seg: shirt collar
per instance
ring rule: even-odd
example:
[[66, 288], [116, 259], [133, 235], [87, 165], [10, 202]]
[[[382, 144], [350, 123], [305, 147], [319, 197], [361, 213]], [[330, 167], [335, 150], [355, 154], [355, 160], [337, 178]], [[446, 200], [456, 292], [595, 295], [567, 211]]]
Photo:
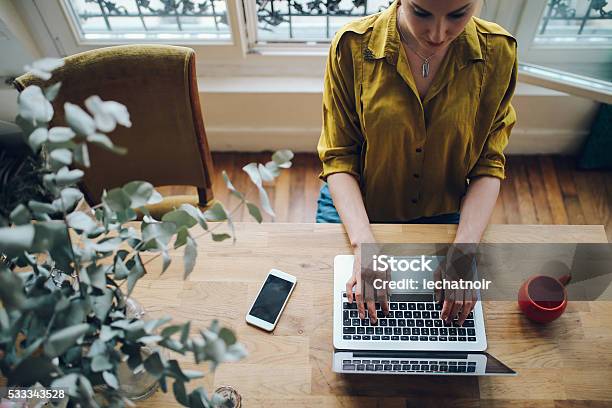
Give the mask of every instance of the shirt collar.
[[[368, 45], [364, 52], [365, 59], [377, 59], [384, 58], [393, 65], [397, 64], [400, 48], [400, 41], [399, 34], [397, 30], [397, 14], [398, 0], [395, 0], [393, 4], [383, 11], [373, 24], [373, 30], [369, 40]], [[474, 18], [471, 18], [462, 33], [456, 38], [451, 46], [456, 47], [459, 69], [475, 60], [484, 60]]]

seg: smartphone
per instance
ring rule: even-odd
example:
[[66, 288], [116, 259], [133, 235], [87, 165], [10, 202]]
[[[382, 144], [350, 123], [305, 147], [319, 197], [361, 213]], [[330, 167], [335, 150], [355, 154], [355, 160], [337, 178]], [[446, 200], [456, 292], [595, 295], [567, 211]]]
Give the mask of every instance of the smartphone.
[[275, 269], [271, 269], [258, 294], [246, 316], [246, 322], [253, 325], [268, 331], [273, 331], [296, 284], [296, 277]]

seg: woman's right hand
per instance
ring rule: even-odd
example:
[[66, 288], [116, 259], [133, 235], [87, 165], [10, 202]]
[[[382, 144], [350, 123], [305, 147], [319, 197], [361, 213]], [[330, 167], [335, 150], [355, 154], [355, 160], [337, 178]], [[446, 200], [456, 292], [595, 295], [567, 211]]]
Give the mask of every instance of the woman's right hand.
[[[385, 290], [376, 290], [373, 285], [374, 275], [371, 264], [365, 266], [365, 272], [368, 276], [362, 276], [361, 246], [357, 245], [354, 250], [353, 272], [351, 278], [347, 281], [346, 286], [347, 298], [349, 303], [356, 302], [358, 310], [359, 316], [362, 320], [366, 318], [366, 311], [372, 325], [377, 325], [377, 313], [375, 305], [376, 301], [380, 303], [384, 316], [388, 316], [389, 307], [387, 294]], [[368, 288], [363, 286], [368, 284]]]

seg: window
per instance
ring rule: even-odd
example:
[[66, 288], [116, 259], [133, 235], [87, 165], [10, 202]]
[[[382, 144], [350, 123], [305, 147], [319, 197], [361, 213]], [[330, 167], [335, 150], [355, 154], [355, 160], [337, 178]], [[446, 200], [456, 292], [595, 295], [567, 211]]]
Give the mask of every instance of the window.
[[[391, 4], [393, 0], [34, 0], [26, 2], [14, 1], [26, 16], [35, 16], [28, 24], [37, 34], [42, 51], [47, 55], [66, 55], [105, 45], [152, 41], [178, 45], [187, 44], [198, 52], [198, 71], [213, 76], [322, 76], [329, 42], [337, 30], [344, 24], [354, 19], [381, 11]], [[556, 70], [555, 77], [559, 79], [559, 72], [568, 72], [610, 82], [612, 78], [612, 0], [487, 0], [479, 16], [485, 19], [498, 22], [518, 39], [520, 62], [538, 66], [537, 73], [549, 68]]]
[[277, 42], [329, 42], [338, 29], [352, 20], [381, 11], [392, 3], [388, 0], [256, 0], [257, 28], [256, 43]]
[[612, 41], [612, 6], [605, 1], [599, 0], [553, 0], [548, 3], [539, 23], [537, 32], [534, 39], [534, 44], [560, 44], [609, 45]]
[[522, 14], [515, 27], [510, 27], [518, 39], [521, 62], [533, 64], [605, 81], [612, 82], [612, 6], [604, 0], [518, 0], [523, 2]]
[[179, 1], [169, 0], [63, 0], [69, 15], [73, 20], [81, 40], [113, 40], [134, 41], [145, 40], [162, 41], [185, 40], [203, 41], [216, 40], [230, 40], [230, 33], [227, 15], [227, 9], [225, 0], [183, 0]]

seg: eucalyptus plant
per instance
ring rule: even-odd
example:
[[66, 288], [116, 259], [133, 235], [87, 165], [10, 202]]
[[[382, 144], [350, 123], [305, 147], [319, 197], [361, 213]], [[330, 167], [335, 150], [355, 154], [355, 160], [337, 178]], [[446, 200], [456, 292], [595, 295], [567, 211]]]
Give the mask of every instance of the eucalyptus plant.
[[[219, 363], [241, 359], [246, 352], [231, 330], [214, 321], [195, 336], [190, 335], [191, 322], [172, 324], [169, 317], [147, 320], [127, 314], [127, 301], [139, 279], [146, 274], [142, 253], [162, 254], [162, 274], [170, 264], [169, 250], [184, 247], [184, 277], [193, 271], [197, 254], [196, 238], [207, 233], [215, 242], [235, 237], [231, 214], [244, 204], [256, 222], [263, 222], [260, 208], [234, 187], [224, 171], [223, 177], [229, 190], [239, 201], [238, 206], [229, 212], [219, 201], [204, 211], [185, 203], [155, 220], [145, 207], [163, 199], [149, 182], [135, 181], [103, 191], [101, 202], [90, 211], [74, 209], [83, 197], [77, 185], [90, 165], [88, 146], [97, 145], [119, 154], [126, 153], [106, 135], [119, 126], [131, 127], [128, 110], [122, 104], [92, 96], [85, 101], [86, 110], [69, 102], [63, 105], [67, 127], [48, 127], [54, 115], [52, 102], [60, 90], [61, 82], [45, 88], [30, 85], [18, 95], [19, 112], [16, 122], [23, 129], [24, 141], [31, 149], [27, 177], [18, 177], [18, 172], [2, 171], [3, 192], [32, 189], [37, 193], [17, 196], [8, 215], [0, 213], [0, 251], [5, 257], [0, 263], [0, 371], [10, 386], [61, 387], [67, 391], [69, 404], [87, 407], [130, 405], [122, 391], [118, 373], [119, 366], [127, 364], [133, 372], [145, 370], [154, 377], [164, 392], [168, 390], [167, 379], [171, 377], [175, 398], [182, 406], [207, 407], [223, 404], [219, 396], [207, 394], [202, 386], [187, 392], [186, 383], [204, 376], [202, 372], [182, 369], [176, 359], [167, 358], [164, 349], [193, 357], [195, 363], [206, 362], [212, 371]], [[274, 217], [263, 183], [273, 181], [283, 169], [290, 167], [293, 153], [283, 150], [272, 154], [272, 160], [264, 164], [250, 163], [243, 168], [257, 188], [262, 210]], [[25, 69], [46, 81], [64, 61], [56, 59], [44, 59]], [[144, 215], [139, 229], [129, 223], [137, 219], [137, 209]], [[216, 231], [222, 225], [229, 225], [229, 234]], [[144, 347], [152, 351], [144, 355]]]

